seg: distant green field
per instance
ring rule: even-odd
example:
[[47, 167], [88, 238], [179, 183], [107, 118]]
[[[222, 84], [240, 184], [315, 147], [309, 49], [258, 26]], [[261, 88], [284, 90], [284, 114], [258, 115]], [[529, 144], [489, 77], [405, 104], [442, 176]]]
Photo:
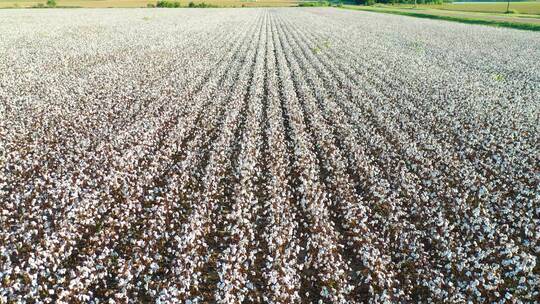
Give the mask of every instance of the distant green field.
[[536, 31], [540, 31], [540, 16], [532, 14], [508, 14], [464, 11], [453, 11], [433, 8], [434, 6], [418, 6], [414, 8], [410, 5], [378, 5], [372, 6], [350, 5], [346, 5], [342, 8], [381, 13], [394, 14], [422, 18], [442, 20], [465, 23], [486, 25]]
[[[430, 5], [426, 7], [446, 10], [459, 11], [479, 12], [496, 13], [502, 13], [506, 12], [507, 6], [507, 2], [480, 2], [476, 3], [451, 3], [439, 5]], [[535, 2], [511, 2], [509, 8], [510, 10], [520, 14], [535, 14], [540, 15], [540, 1]]]
[[[393, 5], [381, 4], [377, 4], [373, 7], [379, 7], [391, 9], [414, 9], [418, 10], [427, 9], [441, 10], [446, 11], [467, 12], [490, 13], [497, 13], [502, 14], [506, 12], [507, 8], [507, 2], [464, 2], [460, 3], [430, 4], [419, 4], [415, 7], [411, 4], [399, 4]], [[529, 2], [510, 2], [509, 10], [515, 14], [536, 15], [540, 15], [540, 1], [531, 1]]]
[[[145, 7], [149, 4], [156, 4], [157, 0], [57, 0], [57, 6], [62, 7], [76, 7], [99, 8], [116, 7], [120, 8], [125, 7]], [[189, 2], [199, 3], [203, 2], [221, 7], [257, 7], [288, 6], [296, 6], [299, 1], [291, 0], [212, 0], [179, 0], [182, 6], [187, 6]], [[31, 7], [46, 3], [46, 0], [0, 0], [0, 8], [21, 7]]]

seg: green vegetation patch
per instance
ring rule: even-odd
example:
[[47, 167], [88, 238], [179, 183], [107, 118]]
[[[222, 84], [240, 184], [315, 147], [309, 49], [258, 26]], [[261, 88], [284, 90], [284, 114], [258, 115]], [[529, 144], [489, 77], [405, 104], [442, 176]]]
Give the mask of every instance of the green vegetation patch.
[[173, 1], [161, 0], [157, 2], [156, 6], [162, 8], [179, 8], [181, 7], [180, 2], [176, 1]]
[[450, 21], [471, 24], [486, 25], [491, 26], [512, 28], [516, 29], [536, 31], [540, 31], [540, 24], [527, 23], [504, 21], [495, 20], [491, 19], [473, 18], [454, 16], [448, 16], [436, 15], [427, 13], [419, 12], [415, 12], [393, 9], [386, 9], [366, 7], [354, 6], [356, 7], [348, 6], [343, 7], [347, 9], [367, 11], [385, 13], [399, 15], [422, 18], [431, 19]]
[[191, 8], [217, 8], [218, 6], [210, 4], [204, 2], [200, 3], [197, 4], [193, 2], [189, 2], [188, 7]]
[[326, 7], [331, 6], [331, 3], [328, 1], [313, 1], [309, 2], [301, 2], [297, 5], [300, 7]]

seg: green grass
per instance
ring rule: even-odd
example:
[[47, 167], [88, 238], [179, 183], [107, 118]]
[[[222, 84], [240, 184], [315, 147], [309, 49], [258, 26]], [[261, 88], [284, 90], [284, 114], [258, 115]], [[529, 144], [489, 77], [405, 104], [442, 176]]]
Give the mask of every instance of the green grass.
[[414, 11], [396, 8], [396, 9], [378, 7], [360, 6], [353, 6], [347, 5], [342, 8], [348, 9], [393, 14], [413, 17], [422, 18], [440, 20], [450, 21], [470, 24], [485, 25], [500, 27], [504, 27], [525, 30], [540, 31], [540, 24], [521, 22], [504, 21], [491, 19], [487, 13], [486, 16], [470, 17], [457, 16], [439, 15], [430, 11], [421, 11], [423, 10]]
[[309, 1], [307, 2], [301, 2], [297, 5], [300, 7], [324, 7], [331, 6], [330, 2], [326, 1], [316, 1], [318, 2], [313, 1]]
[[[431, 9], [448, 11], [459, 12], [495, 13], [501, 14], [506, 13], [507, 7], [507, 2], [477, 2], [475, 3], [454, 3], [432, 4], [418, 4], [415, 8], [413, 4], [397, 4], [393, 5], [387, 4], [375, 4], [376, 7], [407, 9], [414, 9], [418, 10], [425, 9]], [[540, 15], [540, 1], [532, 1], [528, 2], [510, 2], [509, 10], [514, 12], [515, 14], [526, 15]]]
[[[439, 5], [431, 5], [427, 7], [429, 7], [437, 9], [455, 11], [479, 12], [490, 13], [505, 13], [507, 9], [507, 2], [490, 2], [488, 3], [464, 3], [462, 4], [450, 3]], [[529, 14], [540, 15], [540, 1], [535, 2], [511, 2], [509, 8], [512, 11], [519, 14]]]

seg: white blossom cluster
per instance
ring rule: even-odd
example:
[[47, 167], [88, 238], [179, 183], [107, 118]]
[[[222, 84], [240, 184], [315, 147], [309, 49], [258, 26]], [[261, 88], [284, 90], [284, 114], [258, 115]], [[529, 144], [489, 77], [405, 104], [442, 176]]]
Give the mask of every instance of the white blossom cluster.
[[0, 39], [0, 303], [467, 303], [540, 303], [540, 35], [530, 32], [333, 9], [310, 8], [266, 9], [161, 10], [157, 9], [0, 10]]

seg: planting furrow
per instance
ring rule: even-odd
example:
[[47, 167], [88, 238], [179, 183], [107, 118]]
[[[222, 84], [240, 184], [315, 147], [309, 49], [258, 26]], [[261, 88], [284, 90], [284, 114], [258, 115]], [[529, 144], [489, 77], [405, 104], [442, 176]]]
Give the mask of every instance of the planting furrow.
[[[220, 212], [214, 220], [218, 223], [216, 233], [212, 233], [208, 238], [216, 242], [211, 246], [210, 256], [216, 256], [216, 264], [209, 266], [215, 268], [220, 281], [215, 282], [214, 298], [216, 302], [227, 303], [234, 301], [243, 301], [249, 291], [255, 289], [253, 283], [247, 281], [245, 272], [249, 267], [249, 259], [253, 263], [255, 250], [250, 251], [250, 256], [246, 258], [247, 250], [242, 246], [237, 246], [237, 242], [241, 241], [239, 235], [246, 236], [249, 243], [254, 243], [254, 234], [251, 230], [243, 231], [239, 225], [247, 225], [252, 218], [246, 202], [241, 200], [243, 191], [251, 191], [237, 186], [242, 183], [247, 187], [251, 186], [251, 180], [242, 178], [242, 172], [237, 170], [244, 164], [248, 166], [244, 171], [250, 169], [250, 160], [242, 158], [242, 151], [245, 146], [243, 142], [250, 141], [246, 134], [246, 128], [253, 132], [253, 123], [258, 124], [249, 120], [252, 116], [252, 98], [257, 90], [257, 68], [261, 58], [262, 48], [263, 30], [266, 26], [266, 14], [262, 14], [263, 21], [259, 29], [254, 57], [250, 67], [246, 85], [246, 90], [242, 95], [242, 109], [238, 115], [239, 119], [236, 125], [231, 146], [231, 154], [223, 182], [225, 189], [221, 191], [224, 195], [224, 200], [219, 200], [220, 206]], [[236, 222], [236, 216], [240, 216], [241, 223]], [[239, 197], [240, 200], [233, 200], [233, 196]], [[238, 263], [234, 260], [246, 259]], [[249, 220], [243, 219], [243, 215], [247, 216]], [[260, 109], [260, 104], [254, 106]], [[246, 241], [242, 240], [243, 246]]]
[[253, 265], [247, 276], [248, 280], [252, 283], [254, 291], [250, 297], [256, 299], [260, 302], [264, 299], [268, 300], [266, 296], [268, 293], [267, 283], [261, 274], [265, 272], [266, 258], [269, 253], [268, 247], [269, 245], [268, 241], [265, 237], [265, 233], [270, 229], [268, 220], [269, 216], [265, 205], [269, 198], [268, 188], [269, 180], [268, 174], [269, 170], [268, 162], [270, 150], [269, 141], [266, 132], [269, 127], [268, 118], [268, 97], [269, 95], [268, 82], [269, 73], [267, 69], [270, 54], [269, 50], [269, 46], [271, 30], [271, 23], [269, 13], [265, 11], [266, 19], [264, 34], [265, 39], [264, 42], [263, 61], [258, 76], [259, 81], [262, 82], [259, 90], [260, 98], [259, 108], [260, 112], [258, 122], [258, 129], [259, 143], [257, 147], [258, 155], [255, 165], [255, 169], [258, 173], [256, 177], [254, 188], [254, 196], [257, 202], [254, 213], [254, 225], [255, 251]]
[[264, 258], [265, 262], [263, 274], [266, 290], [263, 300], [272, 303], [291, 303], [298, 302], [301, 298], [301, 261], [299, 257], [300, 251], [300, 240], [295, 237], [299, 234], [300, 227], [295, 209], [291, 178], [289, 174], [289, 157], [287, 153], [292, 149], [288, 144], [290, 140], [290, 130], [284, 115], [280, 99], [277, 54], [275, 42], [275, 12], [269, 11], [269, 26], [267, 38], [266, 83], [266, 110], [267, 126], [265, 133], [268, 143], [269, 150], [264, 161], [268, 164], [267, 181], [267, 190], [268, 200], [264, 202], [264, 209], [266, 210], [268, 227], [264, 232], [263, 237], [267, 246], [267, 253]]
[[[234, 179], [233, 192], [234, 200], [228, 213], [224, 216], [226, 224], [224, 228], [228, 235], [224, 240], [224, 249], [218, 256], [218, 274], [220, 278], [216, 295], [216, 301], [225, 303], [250, 301], [248, 302], [262, 302], [261, 286], [256, 286], [254, 280], [257, 276], [256, 269], [256, 261], [260, 248], [259, 238], [257, 234], [257, 222], [261, 221], [259, 195], [260, 188], [256, 182], [261, 179], [262, 173], [258, 165], [261, 161], [262, 129], [258, 128], [262, 123], [262, 104], [264, 79], [265, 43], [259, 42], [248, 92], [244, 98], [247, 99], [248, 107], [246, 113], [242, 113], [244, 120], [239, 128], [245, 129], [235, 136], [239, 146], [239, 159], [233, 161]], [[266, 41], [267, 25], [267, 13], [265, 12], [264, 28], [261, 32], [260, 41]]]
[[[242, 93], [243, 86], [237, 86], [238, 82], [247, 84], [250, 80], [248, 75], [255, 63], [255, 53], [258, 48], [257, 44], [263, 24], [262, 17], [258, 16], [259, 20], [255, 28], [256, 32], [252, 38], [243, 60], [239, 61], [237, 69], [241, 73], [235, 78], [229, 80], [231, 91], [224, 93], [229, 105], [220, 130], [219, 136], [212, 141], [204, 170], [199, 173], [200, 181], [199, 191], [193, 194], [194, 206], [188, 222], [182, 225], [174, 248], [175, 252], [172, 267], [172, 272], [175, 276], [174, 280], [176, 287], [167, 289], [167, 293], [173, 299], [208, 300], [214, 298], [213, 292], [217, 285], [217, 260], [216, 262], [217, 252], [222, 246], [220, 242], [225, 231], [216, 225], [224, 225], [224, 216], [229, 210], [232, 189], [230, 183], [234, 181], [232, 174], [231, 159], [235, 137], [240, 128], [235, 126], [240, 122], [247, 106], [246, 101]], [[192, 275], [197, 272], [204, 273], [204, 276]]]
[[[301, 91], [304, 100], [303, 107], [304, 112], [309, 121], [314, 143], [317, 143], [318, 154], [322, 164], [324, 164], [326, 175], [324, 179], [331, 197], [332, 204], [330, 208], [333, 222], [339, 232], [344, 254], [348, 257], [349, 264], [353, 271], [351, 275], [355, 289], [352, 293], [357, 301], [366, 301], [367, 285], [361, 281], [366, 278], [366, 266], [371, 263], [362, 260], [363, 256], [362, 250], [374, 250], [365, 246], [375, 245], [366, 235], [373, 234], [375, 229], [366, 223], [370, 212], [366, 208], [366, 202], [361, 199], [366, 183], [354, 177], [358, 174], [364, 174], [360, 171], [350, 169], [349, 158], [353, 159], [352, 164], [356, 164], [354, 155], [362, 155], [362, 151], [354, 151], [347, 142], [354, 143], [355, 139], [351, 137], [350, 126], [346, 126], [344, 131], [338, 131], [335, 125], [342, 124], [347, 121], [340, 110], [340, 105], [336, 104], [331, 94], [326, 91], [326, 84], [318, 78], [320, 70], [315, 71], [310, 65], [317, 60], [306, 46], [291, 28], [286, 27], [285, 32], [288, 37], [287, 41], [293, 42], [297, 47], [293, 47], [293, 53], [289, 62], [300, 75], [293, 76], [298, 88], [312, 88], [308, 91]], [[372, 269], [371, 276], [377, 269]], [[303, 79], [308, 83], [302, 84]], [[301, 70], [298, 65], [302, 66]]]
[[[346, 284], [348, 268], [340, 253], [340, 248], [335, 230], [330, 220], [327, 207], [328, 199], [325, 188], [320, 182], [319, 164], [309, 137], [299, 103], [297, 94], [285, 56], [285, 47], [281, 35], [277, 31], [276, 36], [278, 67], [281, 79], [281, 90], [282, 106], [285, 110], [291, 130], [291, 137], [294, 148], [293, 154], [288, 156], [292, 159], [292, 174], [297, 180], [292, 182], [297, 184], [294, 188], [297, 207], [301, 215], [304, 226], [300, 236], [303, 242], [301, 257], [304, 256], [302, 291], [308, 299], [315, 301], [325, 299], [335, 302], [344, 302], [350, 289]], [[278, 21], [277, 27], [281, 27]]]

